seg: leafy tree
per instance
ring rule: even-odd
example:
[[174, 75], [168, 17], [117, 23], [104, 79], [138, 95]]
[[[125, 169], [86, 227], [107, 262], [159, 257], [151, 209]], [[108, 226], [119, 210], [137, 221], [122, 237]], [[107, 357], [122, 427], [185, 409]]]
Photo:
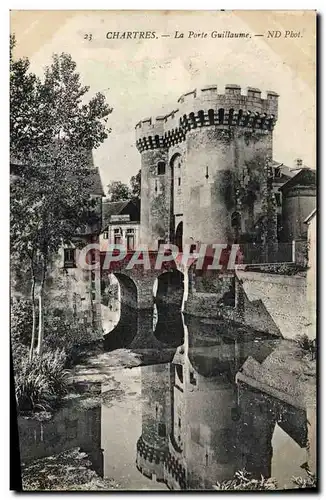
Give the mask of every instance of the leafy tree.
[[139, 200], [141, 195], [141, 171], [140, 169], [136, 175], [131, 177], [130, 181], [132, 197]]
[[90, 152], [104, 141], [110, 131], [106, 128], [107, 116], [113, 111], [107, 104], [103, 95], [98, 93], [86, 103], [85, 98], [89, 88], [80, 84], [80, 76], [76, 71], [76, 65], [69, 54], [54, 55], [51, 66], [47, 67], [42, 81], [29, 72], [29, 61], [25, 59], [14, 60], [12, 53], [15, 40], [11, 40], [10, 77], [10, 100], [11, 110], [10, 121], [11, 155], [18, 171], [11, 184], [11, 247], [13, 262], [21, 262], [24, 258], [29, 262], [31, 281], [31, 293], [33, 313], [33, 322], [31, 346], [31, 355], [34, 349], [36, 324], [35, 311], [35, 289], [38, 293], [38, 331], [37, 354], [42, 352], [44, 325], [44, 286], [52, 255], [56, 253], [64, 242], [69, 242], [72, 237], [84, 229], [90, 217], [95, 217], [94, 201], [90, 200], [89, 182], [90, 166]]
[[138, 173], [130, 178], [130, 187], [126, 184], [125, 184], [120, 181], [111, 181], [111, 183], [107, 185], [107, 193], [108, 197], [112, 202], [117, 201], [121, 201], [130, 199], [139, 200], [141, 193], [141, 170], [139, 170]]
[[31, 305], [30, 301], [23, 298], [13, 298], [11, 306], [10, 323], [11, 337], [14, 343], [20, 343], [24, 345], [28, 346], [30, 342], [30, 336], [32, 329], [32, 324]]
[[127, 200], [131, 198], [131, 192], [128, 186], [120, 181], [112, 181], [107, 187], [107, 194], [111, 202], [126, 200]]

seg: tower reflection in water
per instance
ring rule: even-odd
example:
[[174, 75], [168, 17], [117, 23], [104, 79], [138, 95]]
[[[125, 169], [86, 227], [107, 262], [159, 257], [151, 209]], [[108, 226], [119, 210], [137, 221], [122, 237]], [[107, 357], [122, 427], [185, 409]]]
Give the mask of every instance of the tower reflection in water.
[[272, 439], [277, 421], [289, 430], [302, 447], [306, 445], [306, 420], [304, 412], [272, 399], [261, 392], [235, 383], [235, 375], [249, 355], [261, 362], [271, 353], [277, 341], [271, 338], [262, 338], [252, 333], [245, 333], [226, 325], [206, 324], [198, 318], [187, 317], [187, 323], [184, 327], [184, 343], [177, 348], [171, 363], [142, 368], [141, 376], [142, 390], [142, 433], [137, 442], [136, 465], [140, 472], [154, 481], [164, 482], [170, 490], [198, 489], [203, 490], [211, 489], [214, 483], [232, 479], [236, 471], [244, 468], [256, 478], [271, 476], [272, 451]]

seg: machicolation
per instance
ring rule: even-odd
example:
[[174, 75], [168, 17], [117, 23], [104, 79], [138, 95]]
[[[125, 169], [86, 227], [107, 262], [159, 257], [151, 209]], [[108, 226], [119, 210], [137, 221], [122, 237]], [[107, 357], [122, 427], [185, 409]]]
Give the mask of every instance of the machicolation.
[[266, 97], [262, 99], [262, 93], [260, 89], [248, 87], [246, 93], [242, 95], [240, 86], [228, 83], [225, 87], [225, 94], [219, 94], [216, 85], [210, 85], [183, 94], [178, 100], [178, 108], [166, 115], [153, 118], [147, 118], [137, 123], [136, 127], [136, 144], [139, 151], [167, 147], [184, 141], [188, 132], [199, 127], [214, 126], [228, 127], [233, 126], [264, 131], [272, 130], [277, 120], [278, 112], [278, 94], [272, 91], [266, 91]]

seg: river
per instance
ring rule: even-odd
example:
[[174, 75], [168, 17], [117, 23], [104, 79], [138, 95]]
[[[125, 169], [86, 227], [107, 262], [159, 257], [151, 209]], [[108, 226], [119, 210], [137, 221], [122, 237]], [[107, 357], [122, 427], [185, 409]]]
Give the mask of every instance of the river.
[[[39, 458], [55, 455], [78, 446], [89, 455], [93, 468], [100, 477], [114, 479], [123, 490], [211, 490], [214, 483], [231, 479], [238, 470], [245, 469], [255, 477], [275, 477], [280, 488], [291, 487], [291, 476], [303, 476], [302, 466], [307, 460], [307, 420], [305, 412], [242, 382], [236, 382], [237, 374], [249, 356], [261, 364], [277, 347], [279, 339], [226, 323], [183, 315], [172, 308], [159, 307], [153, 311], [136, 311], [126, 310], [113, 330], [105, 336], [104, 347], [105, 353], [90, 363], [86, 362], [74, 371], [74, 381], [85, 404], [76, 403], [73, 397], [46, 422], [19, 417], [21, 460], [25, 466]], [[124, 362], [124, 353], [134, 361], [131, 365]], [[87, 397], [94, 403], [87, 404]]]

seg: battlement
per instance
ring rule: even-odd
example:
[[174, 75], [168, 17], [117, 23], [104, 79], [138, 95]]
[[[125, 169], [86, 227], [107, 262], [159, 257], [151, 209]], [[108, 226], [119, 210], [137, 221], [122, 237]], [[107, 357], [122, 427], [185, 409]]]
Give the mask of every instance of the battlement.
[[278, 94], [272, 91], [266, 91], [263, 96], [259, 88], [247, 87], [242, 94], [242, 88], [235, 84], [227, 84], [223, 93], [219, 93], [217, 85], [207, 85], [198, 89], [191, 90], [181, 95], [178, 100], [178, 108], [166, 115], [143, 120], [136, 125], [136, 144], [140, 151], [154, 147], [164, 147], [184, 140], [187, 132], [194, 128], [213, 125], [241, 126], [251, 128], [266, 130], [271, 130], [275, 124], [278, 114]]
[[160, 136], [164, 134], [165, 114], [164, 116], [150, 117], [144, 119], [137, 123], [135, 127], [136, 131], [136, 139], [140, 138], [140, 137], [152, 135], [154, 138], [156, 135]]
[[262, 91], [257, 88], [247, 87], [242, 93], [242, 89], [239, 85], [231, 84], [227, 84], [224, 89], [224, 93], [219, 93], [217, 85], [208, 85], [201, 88], [192, 90], [180, 96], [178, 102], [181, 112], [194, 112], [198, 111], [210, 102], [215, 109], [224, 108], [242, 109], [243, 111], [260, 112], [277, 115], [277, 107], [270, 102], [277, 103], [278, 94], [274, 92], [268, 91], [264, 93], [264, 97], [262, 97]]

